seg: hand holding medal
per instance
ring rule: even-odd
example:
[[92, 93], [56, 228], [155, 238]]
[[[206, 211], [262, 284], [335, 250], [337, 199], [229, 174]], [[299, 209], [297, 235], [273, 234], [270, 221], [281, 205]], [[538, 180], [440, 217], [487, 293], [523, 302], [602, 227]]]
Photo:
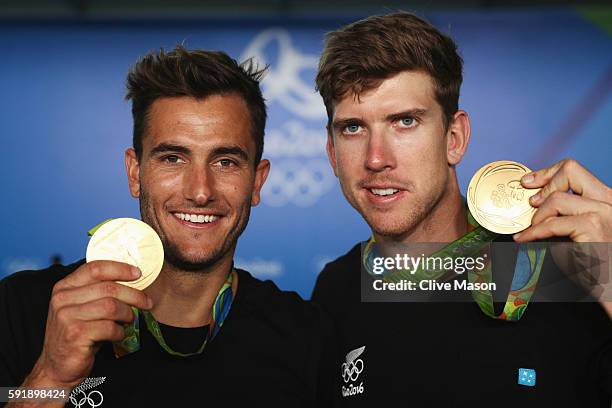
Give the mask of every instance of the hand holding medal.
[[[555, 237], [568, 237], [575, 242], [612, 242], [612, 190], [575, 161], [567, 159], [547, 168], [534, 172], [521, 164], [509, 161], [494, 162], [482, 167], [473, 177], [469, 184], [467, 198], [468, 206], [473, 217], [482, 227], [499, 234], [514, 234], [515, 241], [523, 243]], [[578, 269], [572, 260], [592, 257], [596, 254], [601, 271], [582, 267], [582, 271], [589, 270], [592, 276], [577, 277], [589, 282], [597, 281], [597, 297], [603, 299], [602, 295], [611, 293], [609, 262], [609, 250], [600, 246], [572, 246], [553, 244], [551, 248], [554, 262], [569, 275], [575, 275]], [[612, 316], [612, 305], [603, 303]], [[534, 273], [534, 289], [539, 270]]]
[[565, 159], [547, 168], [534, 172], [523, 177], [520, 184], [529, 189], [541, 188], [541, 192], [530, 199], [530, 204], [537, 209], [533, 217], [530, 228], [514, 237], [517, 242], [523, 242], [554, 237], [567, 237], [576, 242], [612, 242], [612, 190], [574, 160]]
[[87, 249], [87, 262], [72, 273], [56, 283], [52, 291], [42, 352], [29, 378], [35, 383], [70, 388], [81, 382], [91, 371], [96, 353], [102, 341], [122, 341], [125, 336], [124, 323], [131, 323], [134, 319], [132, 307], [147, 310], [153, 308], [152, 300], [141, 290], [150, 284], [158, 275], [163, 263], [163, 250], [157, 234], [147, 225], [137, 220], [117, 219], [106, 223], [97, 230]]

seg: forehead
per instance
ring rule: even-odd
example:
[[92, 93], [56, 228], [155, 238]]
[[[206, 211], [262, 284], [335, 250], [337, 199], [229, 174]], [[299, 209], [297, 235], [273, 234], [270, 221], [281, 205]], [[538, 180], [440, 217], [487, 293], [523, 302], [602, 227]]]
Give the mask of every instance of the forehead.
[[167, 97], [156, 99], [150, 107], [147, 117], [147, 127], [143, 143], [144, 151], [160, 143], [170, 140], [183, 143], [202, 146], [223, 144], [228, 143], [241, 145], [250, 149], [255, 149], [251, 131], [251, 117], [246, 102], [241, 96], [232, 94], [212, 95], [202, 99], [184, 96], [180, 97]]
[[384, 80], [376, 87], [362, 92], [358, 97], [349, 92], [339, 101], [334, 105], [334, 118], [345, 118], [351, 116], [369, 116], [380, 113], [386, 113], [409, 109], [422, 108], [430, 110], [441, 109], [435, 98], [434, 83], [430, 75], [419, 71], [403, 71]]

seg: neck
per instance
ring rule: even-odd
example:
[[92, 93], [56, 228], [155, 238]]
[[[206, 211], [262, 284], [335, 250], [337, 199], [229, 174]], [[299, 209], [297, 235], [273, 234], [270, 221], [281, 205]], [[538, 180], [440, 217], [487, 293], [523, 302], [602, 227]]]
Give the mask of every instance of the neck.
[[467, 222], [467, 210], [460, 193], [457, 181], [454, 170], [441, 197], [433, 207], [417, 225], [407, 232], [397, 237], [383, 237], [373, 233], [377, 242], [386, 243], [398, 243], [405, 244], [419, 242], [445, 243], [455, 241], [468, 232], [471, 228]]
[[[178, 269], [171, 265], [165, 263], [159, 277], [146, 289], [146, 293], [153, 299], [154, 306], [151, 312], [158, 322], [175, 327], [199, 327], [209, 324], [212, 314], [212, 308], [218, 292], [231, 272], [232, 266], [233, 251], [230, 251], [229, 255], [205, 270], [192, 272]], [[234, 280], [232, 289], [235, 291], [236, 280]]]

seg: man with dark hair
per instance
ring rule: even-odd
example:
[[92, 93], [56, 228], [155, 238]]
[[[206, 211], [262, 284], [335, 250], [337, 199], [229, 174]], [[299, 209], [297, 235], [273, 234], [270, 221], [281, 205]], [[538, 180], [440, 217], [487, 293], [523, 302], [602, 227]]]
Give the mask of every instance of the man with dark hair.
[[[470, 135], [469, 115], [458, 106], [463, 64], [453, 40], [419, 17], [404, 12], [367, 18], [328, 34], [316, 81], [328, 113], [327, 148], [330, 163], [348, 202], [360, 213], [372, 230], [372, 238], [364, 245], [359, 244], [324, 268], [319, 276], [311, 299], [326, 308], [336, 324], [341, 350], [338, 363], [341, 384], [334, 390], [347, 406], [369, 407], [380, 404], [442, 407], [509, 406], [593, 406], [609, 408], [612, 391], [612, 324], [600, 303], [529, 303], [529, 297], [506, 301], [502, 314], [480, 301], [448, 302], [364, 302], [363, 296], [375, 280], [365, 272], [371, 270], [373, 245], [410, 245], [416, 243], [443, 243], [462, 254], [475, 231], [483, 231], [471, 216], [459, 189], [455, 167], [465, 154]], [[537, 208], [530, 227], [513, 237], [519, 243], [554, 237], [568, 237], [577, 242], [612, 242], [612, 190], [573, 160], [564, 160], [550, 167], [525, 175], [520, 181], [522, 189], [543, 188], [528, 203]], [[540, 282], [563, 276], [549, 255], [545, 255], [538, 267], [542, 270]], [[515, 260], [506, 256], [494, 260], [492, 268], [514, 266]]]
[[240, 66], [225, 53], [218, 51], [190, 51], [178, 45], [171, 53], [165, 53], [163, 49], [156, 54], [152, 53], [145, 56], [130, 70], [127, 80], [128, 92], [125, 99], [132, 100], [133, 128], [133, 147], [137, 156], [141, 158], [143, 137], [146, 132], [147, 113], [155, 100], [161, 97], [186, 96], [202, 99], [215, 94], [238, 94], [243, 98], [249, 109], [251, 124], [251, 134], [255, 142], [256, 150], [254, 164], [259, 164], [263, 151], [266, 116], [266, 108], [259, 84], [265, 70], [260, 70], [249, 60]]
[[[127, 83], [134, 119], [134, 146], [124, 153], [130, 193], [140, 201], [141, 219], [156, 231], [164, 247], [164, 263], [159, 277], [143, 291], [116, 283], [135, 279], [141, 271], [122, 262], [96, 261], [14, 274], [0, 281], [0, 385], [73, 390], [68, 403], [79, 406], [191, 406], [197, 405], [316, 406], [327, 405], [320, 372], [331, 343], [331, 327], [317, 308], [304, 302], [294, 293], [282, 293], [273, 283], [258, 281], [247, 272], [233, 268], [233, 257], [238, 238], [247, 225], [251, 208], [260, 202], [260, 191], [269, 171], [269, 161], [261, 159], [266, 111], [259, 84], [262, 72], [250, 64], [240, 65], [222, 52], [190, 51], [180, 46], [167, 53], [162, 50], [144, 57], [129, 72]], [[118, 353], [111, 342], [124, 342], [124, 323], [133, 328], [136, 343]]]

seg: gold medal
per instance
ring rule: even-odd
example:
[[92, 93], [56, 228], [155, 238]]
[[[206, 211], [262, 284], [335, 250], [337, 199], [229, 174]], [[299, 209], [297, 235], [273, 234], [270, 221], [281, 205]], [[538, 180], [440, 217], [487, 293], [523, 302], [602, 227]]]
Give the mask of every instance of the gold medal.
[[98, 228], [89, 241], [86, 253], [87, 262], [98, 260], [108, 260], [126, 263], [138, 267], [143, 274], [135, 281], [119, 281], [118, 283], [141, 290], [149, 286], [157, 277], [162, 269], [164, 258], [163, 246], [158, 235], [147, 223], [131, 218], [118, 218], [107, 222]]
[[501, 234], [513, 234], [521, 231], [530, 226], [533, 215], [536, 209], [529, 204], [529, 198], [537, 193], [541, 189], [526, 189], [520, 184], [521, 177], [532, 171], [522, 164], [512, 161], [497, 161], [486, 165], [479, 169], [472, 178], [469, 184], [467, 194], [467, 201], [470, 212], [477, 222], [485, 228], [493, 232]]

